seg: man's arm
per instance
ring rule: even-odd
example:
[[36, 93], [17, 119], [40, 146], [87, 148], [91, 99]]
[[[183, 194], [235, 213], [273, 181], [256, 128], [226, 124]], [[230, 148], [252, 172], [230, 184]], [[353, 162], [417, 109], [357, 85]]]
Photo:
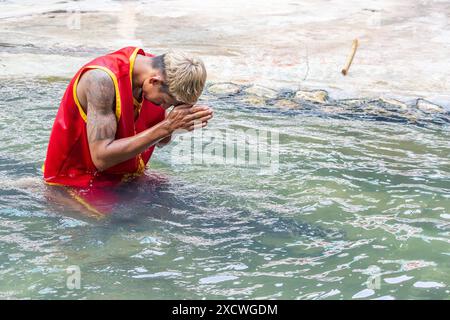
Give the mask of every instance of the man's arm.
[[[157, 144], [158, 147], [161, 148], [165, 146], [170, 143], [172, 139], [172, 135], [170, 135], [166, 137], [159, 141]], [[165, 113], [165, 117], [166, 119], [169, 113], [166, 109]]]
[[117, 164], [132, 158], [141, 153], [162, 139], [169, 136], [176, 130], [181, 129], [191, 131], [195, 128], [194, 124], [200, 123], [202, 127], [206, 126], [207, 121], [212, 118], [212, 111], [209, 107], [183, 105], [175, 108], [170, 112], [166, 119], [154, 126], [130, 137], [114, 140], [117, 128], [117, 124], [114, 109], [115, 94], [114, 85], [108, 74], [100, 70], [93, 70], [86, 73], [80, 81], [85, 81], [86, 89], [87, 111], [87, 130], [89, 147], [93, 163], [99, 171], [103, 171]]

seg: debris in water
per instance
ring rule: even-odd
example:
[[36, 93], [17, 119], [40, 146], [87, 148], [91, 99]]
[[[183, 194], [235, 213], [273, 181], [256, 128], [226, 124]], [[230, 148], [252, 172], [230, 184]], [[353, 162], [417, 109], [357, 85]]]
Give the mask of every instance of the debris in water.
[[344, 76], [346, 76], [352, 63], [354, 57], [358, 46], [358, 40], [356, 39], [354, 40], [353, 41], [352, 50], [351, 54], [348, 59], [346, 66], [341, 71]]

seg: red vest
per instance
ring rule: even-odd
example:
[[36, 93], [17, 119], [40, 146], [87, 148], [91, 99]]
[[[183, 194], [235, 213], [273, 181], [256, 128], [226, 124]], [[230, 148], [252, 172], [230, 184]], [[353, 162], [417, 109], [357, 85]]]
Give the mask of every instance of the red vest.
[[[62, 99], [51, 133], [46, 158], [43, 169], [45, 182], [49, 184], [62, 185], [76, 187], [105, 186], [113, 185], [143, 173], [146, 165], [153, 153], [154, 145], [137, 156], [114, 166], [102, 172], [98, 171], [92, 161], [88, 144], [86, 124], [87, 117], [80, 104], [76, 95], [77, 84], [81, 75], [86, 71], [92, 69], [101, 69], [108, 73], [114, 82], [116, 96], [115, 109], [117, 128], [115, 139], [130, 137], [146, 129], [155, 125], [164, 119], [165, 115], [164, 109], [144, 99], [141, 108], [134, 99], [132, 91], [132, 71], [137, 54], [153, 56], [145, 53], [142, 49], [133, 47], [126, 47], [115, 52], [95, 59], [81, 68], [71, 81]], [[134, 117], [134, 107], [139, 109], [139, 116], [135, 122]]]

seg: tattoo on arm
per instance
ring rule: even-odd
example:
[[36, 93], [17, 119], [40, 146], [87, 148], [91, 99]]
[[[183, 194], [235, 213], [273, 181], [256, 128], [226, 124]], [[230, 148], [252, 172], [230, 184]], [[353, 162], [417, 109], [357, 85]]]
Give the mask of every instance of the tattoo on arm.
[[96, 69], [85, 74], [87, 86], [87, 125], [88, 143], [93, 144], [105, 140], [113, 141], [117, 130], [117, 124], [114, 110], [115, 92], [112, 80], [106, 72]]
[[92, 143], [103, 140], [114, 139], [117, 127], [116, 120], [114, 113], [111, 113], [111, 115], [102, 114], [101, 111], [95, 109], [95, 107], [88, 103], [88, 110], [91, 114], [91, 117], [88, 116], [87, 132], [88, 134], [88, 142]]

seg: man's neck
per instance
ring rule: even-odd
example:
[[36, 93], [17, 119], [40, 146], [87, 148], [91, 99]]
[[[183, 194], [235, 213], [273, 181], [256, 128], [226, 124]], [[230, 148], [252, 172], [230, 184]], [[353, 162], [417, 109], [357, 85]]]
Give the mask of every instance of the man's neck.
[[154, 74], [156, 74], [156, 70], [153, 69], [151, 65], [152, 58], [150, 57], [145, 56], [141, 55], [137, 55], [132, 73], [132, 79], [133, 91], [141, 89], [146, 78], [153, 75]]

